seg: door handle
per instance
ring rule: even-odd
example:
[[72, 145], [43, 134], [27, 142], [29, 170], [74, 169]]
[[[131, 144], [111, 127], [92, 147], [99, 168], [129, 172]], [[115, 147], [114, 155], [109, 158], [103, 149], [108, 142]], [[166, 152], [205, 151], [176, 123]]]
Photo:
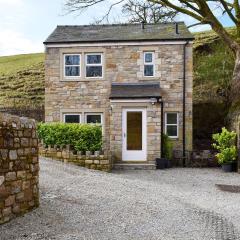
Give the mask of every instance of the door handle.
[[126, 133], [123, 134], [124, 138], [126, 137]]

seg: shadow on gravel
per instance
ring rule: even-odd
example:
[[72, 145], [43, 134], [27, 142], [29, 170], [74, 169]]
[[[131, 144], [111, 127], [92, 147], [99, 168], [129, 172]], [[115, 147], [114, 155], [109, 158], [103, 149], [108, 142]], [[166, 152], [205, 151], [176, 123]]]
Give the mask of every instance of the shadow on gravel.
[[240, 186], [236, 185], [228, 185], [216, 184], [216, 187], [220, 190], [226, 192], [236, 193], [240, 193]]

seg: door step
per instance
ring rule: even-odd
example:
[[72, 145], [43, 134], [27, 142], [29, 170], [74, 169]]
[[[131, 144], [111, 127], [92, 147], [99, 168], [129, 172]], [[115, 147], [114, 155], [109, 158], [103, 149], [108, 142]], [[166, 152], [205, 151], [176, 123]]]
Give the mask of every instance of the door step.
[[116, 163], [115, 165], [114, 163], [113, 169], [116, 170], [154, 170], [156, 169], [156, 165], [154, 164], [144, 164], [134, 163], [136, 164], [132, 163]]

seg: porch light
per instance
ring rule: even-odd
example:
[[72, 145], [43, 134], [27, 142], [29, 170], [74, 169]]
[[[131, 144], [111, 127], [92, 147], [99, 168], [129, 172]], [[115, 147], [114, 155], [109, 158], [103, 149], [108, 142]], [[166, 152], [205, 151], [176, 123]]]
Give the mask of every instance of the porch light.
[[155, 98], [150, 98], [150, 102], [152, 103], [153, 106], [156, 102], [157, 104], [157, 99]]

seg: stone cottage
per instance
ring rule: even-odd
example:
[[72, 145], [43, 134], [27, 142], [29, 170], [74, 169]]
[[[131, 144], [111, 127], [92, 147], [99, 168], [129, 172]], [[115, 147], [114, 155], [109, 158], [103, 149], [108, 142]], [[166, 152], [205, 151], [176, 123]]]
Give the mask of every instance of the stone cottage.
[[58, 26], [44, 43], [46, 51], [46, 78], [45, 101], [45, 122], [88, 123], [98, 123], [102, 125], [104, 140], [104, 149], [115, 166], [140, 165], [150, 168], [155, 166], [155, 158], [160, 157], [162, 150], [162, 136], [165, 132], [172, 140], [174, 144], [174, 149], [184, 152], [192, 149], [192, 51], [193, 37], [183, 22], [176, 23], [152, 24], [125, 24], [103, 25], [67, 26]]

